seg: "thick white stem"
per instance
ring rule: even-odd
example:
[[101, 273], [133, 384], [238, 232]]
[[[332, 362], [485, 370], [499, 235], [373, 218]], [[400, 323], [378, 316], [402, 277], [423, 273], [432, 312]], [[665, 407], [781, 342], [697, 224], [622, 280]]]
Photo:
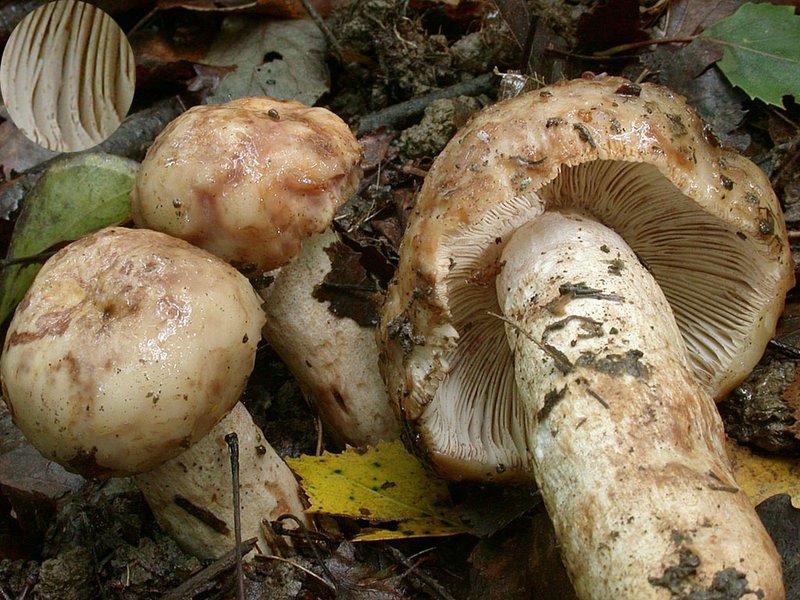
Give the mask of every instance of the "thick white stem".
[[497, 281], [498, 299], [508, 321], [507, 334], [514, 353], [517, 385], [533, 425], [529, 433], [536, 477], [562, 546], [562, 555], [580, 599], [666, 599], [716, 591], [726, 597], [784, 599], [779, 557], [747, 497], [737, 486], [724, 447], [724, 431], [713, 401], [694, 380], [688, 366], [684, 345], [665, 297], [652, 277], [619, 235], [586, 217], [553, 213], [545, 215], [515, 233], [503, 252], [503, 270]]
[[399, 439], [400, 427], [389, 400], [378, 367], [378, 349], [373, 328], [361, 326], [350, 318], [336, 316], [329, 309], [328, 303], [317, 300], [312, 294], [331, 269], [331, 261], [325, 250], [337, 241], [336, 233], [329, 229], [306, 240], [299, 256], [281, 270], [268, 288], [258, 290], [265, 301], [264, 308], [267, 320], [262, 332], [264, 338], [278, 353], [294, 375], [305, 396], [318, 412], [329, 436], [339, 447], [372, 445], [381, 440]]
[[201, 558], [218, 558], [235, 546], [231, 470], [228, 445], [223, 438], [232, 431], [237, 433], [239, 446], [240, 500], [242, 540], [258, 537], [257, 552], [265, 554], [276, 553], [286, 542], [271, 533], [266, 522], [288, 513], [307, 523], [299, 486], [291, 471], [270, 446], [244, 406], [239, 403], [202, 439], [182, 454], [149, 472], [138, 475], [135, 478], [158, 523], [187, 551]]

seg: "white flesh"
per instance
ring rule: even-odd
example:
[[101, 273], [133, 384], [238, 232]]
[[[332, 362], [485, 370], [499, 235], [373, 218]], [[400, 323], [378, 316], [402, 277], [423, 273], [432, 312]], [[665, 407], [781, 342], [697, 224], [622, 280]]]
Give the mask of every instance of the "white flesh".
[[389, 400], [378, 367], [378, 349], [373, 328], [361, 326], [350, 318], [336, 316], [330, 311], [328, 302], [322, 302], [313, 297], [313, 292], [331, 270], [331, 262], [325, 249], [337, 241], [336, 234], [329, 229], [306, 240], [299, 256], [290, 264], [282, 268], [271, 285], [258, 291], [265, 300], [264, 309], [267, 319], [262, 331], [263, 337], [278, 353], [292, 372], [306, 397], [318, 413], [330, 438], [340, 447], [373, 445], [380, 440], [399, 439], [400, 427]]
[[288, 512], [307, 524], [299, 487], [291, 471], [270, 446], [244, 406], [238, 402], [231, 412], [220, 421], [205, 437], [182, 454], [135, 478], [157, 521], [186, 551], [205, 559], [219, 558], [235, 546], [231, 470], [228, 445], [223, 438], [234, 430], [238, 434], [241, 520], [242, 540], [258, 537], [257, 553], [276, 554], [286, 542], [272, 534], [268, 522]]
[[784, 599], [779, 557], [745, 494], [737, 487], [724, 446], [724, 430], [710, 395], [695, 381], [687, 362], [684, 344], [665, 297], [653, 279], [624, 241], [610, 229], [581, 216], [550, 213], [519, 229], [502, 252], [502, 272], [497, 279], [498, 299], [508, 324], [505, 330], [514, 355], [517, 387], [527, 414], [535, 475], [560, 541], [562, 555], [580, 599], [667, 599], [694, 593], [725, 591], [731, 597], [755, 600], [760, 589], [768, 600]]

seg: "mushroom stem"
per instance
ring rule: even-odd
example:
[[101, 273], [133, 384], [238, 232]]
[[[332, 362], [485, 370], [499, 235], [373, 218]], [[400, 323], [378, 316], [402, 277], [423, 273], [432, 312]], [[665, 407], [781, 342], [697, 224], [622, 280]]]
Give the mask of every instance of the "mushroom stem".
[[263, 553], [278, 553], [283, 540], [271, 534], [266, 522], [288, 513], [306, 522], [298, 484], [289, 468], [270, 446], [244, 406], [240, 402], [203, 438], [183, 453], [150, 471], [134, 476], [158, 523], [188, 552], [205, 559], [218, 558], [234, 546], [234, 513], [231, 505], [232, 479], [227, 445], [224, 439], [227, 434], [236, 431], [239, 441], [241, 530], [243, 538], [258, 537], [258, 552]]
[[496, 280], [499, 303], [507, 319], [506, 334], [514, 354], [516, 384], [530, 423], [528, 435], [535, 475], [562, 546], [562, 556], [580, 598], [667, 598], [719, 590], [726, 597], [784, 599], [779, 557], [746, 495], [736, 484], [724, 446], [724, 431], [713, 401], [692, 375], [683, 341], [666, 298], [657, 283], [620, 236], [592, 219], [573, 214], [549, 213], [515, 231], [502, 253], [502, 272]]
[[262, 330], [263, 337], [281, 357], [295, 377], [304, 395], [317, 411], [331, 440], [340, 447], [372, 445], [381, 440], [399, 439], [400, 426], [389, 401], [378, 367], [378, 349], [373, 328], [360, 325], [350, 318], [333, 314], [328, 303], [314, 298], [313, 293], [331, 270], [331, 262], [326, 249], [337, 241], [336, 233], [328, 229], [305, 240], [299, 255], [289, 265], [282, 267], [269, 287], [257, 290], [265, 301], [266, 322]]

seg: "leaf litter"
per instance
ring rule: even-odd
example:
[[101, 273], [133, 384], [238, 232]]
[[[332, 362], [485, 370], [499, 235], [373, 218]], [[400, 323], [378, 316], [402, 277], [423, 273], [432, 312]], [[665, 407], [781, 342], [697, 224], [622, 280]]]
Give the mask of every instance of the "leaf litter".
[[[758, 116], [775, 115], [729, 84], [715, 63], [724, 50], [700, 38], [688, 45], [662, 44], [635, 51], [628, 57], [581, 57], [581, 53], [603, 50], [603, 45], [637, 42], [645, 31], [650, 37], [695, 36], [734, 12], [742, 1], [642, 3], [638, 21], [634, 3], [622, 1], [605, 3], [623, 11], [625, 27], [591, 3], [532, 2], [529, 11], [501, 10], [502, 16], [463, 4], [463, 22], [457, 19], [460, 3], [415, 5], [387, 0], [365, 0], [335, 11], [329, 22], [346, 51], [338, 62], [318, 48], [319, 36], [308, 27], [313, 43], [290, 31], [291, 21], [273, 22], [280, 43], [270, 47], [263, 33], [269, 18], [237, 12], [243, 3], [224, 3], [224, 12], [207, 11], [217, 3], [193, 0], [147, 21], [142, 31], [161, 33], [172, 43], [180, 37], [161, 26], [199, 13], [178, 7], [205, 8], [193, 49], [177, 59], [186, 62], [161, 71], [139, 108], [177, 92], [186, 105], [215, 98], [284, 89], [330, 106], [353, 122], [374, 111], [491, 71], [518, 67], [530, 25], [536, 33], [531, 61], [538, 69], [531, 82], [584, 71], [619, 73], [660, 81], [685, 94], [708, 117], [721, 137], [756, 155], [765, 149], [763, 136], [748, 125]], [[527, 490], [514, 500], [454, 485], [443, 488], [416, 483], [434, 498], [388, 503], [408, 512], [383, 513], [366, 501], [342, 504], [353, 514], [331, 520], [323, 510], [316, 514], [325, 526], [313, 543], [301, 543], [296, 560], [319, 574], [326, 568], [334, 574], [343, 597], [448, 597], [420, 580], [432, 573], [460, 598], [529, 598], [535, 593], [570, 598], [571, 587], [558, 577], [558, 553], [546, 531], [546, 516]], [[170, 546], [135, 500], [136, 492], [111, 486], [102, 501], [93, 484], [87, 492], [70, 494], [46, 533], [43, 545], [27, 554], [57, 561], [0, 561], [0, 587], [9, 594], [36, 593], [39, 598], [58, 597], [55, 584], [74, 580], [74, 592], [96, 593], [98, 580], [106, 597], [155, 598], [203, 567]], [[343, 251], [342, 271], [359, 264], [355, 284], [385, 285], [390, 277], [405, 219], [435, 149], [421, 150], [417, 156], [397, 143], [403, 129], [419, 121], [419, 112], [390, 129], [370, 133], [378, 150], [361, 191], [337, 219], [352, 252]], [[262, 359], [245, 400], [272, 438], [291, 438], [296, 430], [284, 427], [280, 418], [288, 410], [303, 432], [303, 443], [282, 443], [286, 453], [309, 452], [308, 432], [314, 432], [314, 416], [297, 408], [303, 397], [288, 375]], [[289, 564], [283, 575], [284, 586], [260, 564], [250, 567], [253, 597], [270, 597], [282, 588], [288, 597], [331, 597], [329, 588], [318, 588]], [[755, 497], [789, 491], [796, 477], [790, 458], [779, 467], [762, 463], [763, 455], [738, 453], [738, 468], [751, 470]], [[381, 543], [351, 545], [342, 540], [367, 535], [404, 537], [391, 543], [412, 557], [407, 564], [380, 554]], [[433, 523], [488, 536], [481, 540], [463, 534], [434, 540], [401, 535], [404, 525], [422, 532]], [[396, 477], [362, 465], [347, 477], [377, 477], [380, 494], [363, 484], [358, 490], [383, 498], [382, 485], [395, 482]], [[193, 590], [193, 597], [206, 597], [230, 587], [231, 580], [224, 574]], [[275, 60], [287, 62], [288, 45], [295, 44], [314, 64], [273, 68]], [[239, 52], [226, 53], [238, 40], [220, 41], [226, 21], [251, 42]], [[781, 520], [794, 514], [783, 503], [766, 523], [775, 537]], [[516, 557], [529, 551], [534, 555], [548, 554], [553, 562], [528, 562], [521, 568]], [[789, 141], [797, 136], [797, 109], [788, 99]], [[601, 42], [591, 36], [598, 27], [614, 32]], [[774, 167], [778, 173], [793, 157], [791, 152]], [[101, 545], [87, 543], [86, 531], [103, 540]], [[201, 90], [188, 90], [192, 70]], [[530, 539], [543, 534], [545, 551]], [[322, 561], [313, 557], [312, 544], [324, 553]], [[373, 596], [369, 596], [370, 581], [380, 582]], [[127, 18], [133, 23], [142, 19], [142, 12]], [[345, 513], [337, 503], [324, 508]], [[429, 475], [423, 468], [418, 474], [424, 483]], [[409, 459], [400, 454], [398, 459], [405, 468]], [[778, 541], [783, 554], [793, 551]], [[164, 62], [179, 57], [162, 54]], [[515, 3], [497, 2], [501, 9]]]

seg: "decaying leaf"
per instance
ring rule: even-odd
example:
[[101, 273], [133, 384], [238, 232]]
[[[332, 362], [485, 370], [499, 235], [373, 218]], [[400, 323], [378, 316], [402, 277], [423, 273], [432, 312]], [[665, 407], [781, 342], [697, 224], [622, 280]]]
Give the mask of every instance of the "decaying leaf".
[[800, 507], [800, 461], [795, 457], [767, 456], [755, 454], [745, 447], [730, 442], [728, 447], [729, 453], [734, 463], [734, 473], [737, 483], [750, 498], [755, 505], [776, 494], [789, 494], [795, 507]]
[[622, 44], [644, 40], [648, 38], [643, 30], [638, 0], [610, 0], [606, 2], [593, 4], [592, 9], [582, 14], [577, 23], [577, 34], [579, 48], [588, 52], [603, 50]]
[[329, 75], [325, 61], [325, 41], [317, 26], [311, 20], [278, 21], [251, 15], [233, 15], [224, 20], [221, 32], [205, 58], [206, 63], [218, 66], [237, 66], [236, 70], [223, 79], [209, 103], [224, 102], [248, 95], [264, 95], [281, 99], [294, 99], [312, 105], [329, 89]]
[[[81, 154], [58, 160], [41, 177], [26, 198], [16, 223], [7, 254], [8, 260], [36, 255], [62, 242], [74, 240], [94, 230], [125, 221], [130, 216], [130, 202], [129, 197], [139, 165], [135, 161], [115, 156], [102, 154]], [[38, 264], [7, 266], [0, 274], [0, 323], [6, 318], [21, 299], [40, 268]]]
[[800, 16], [796, 16], [792, 6], [778, 6], [767, 3], [761, 4], [748, 3], [743, 5], [731, 16], [718, 22], [703, 32], [702, 37], [723, 46], [723, 57], [717, 64], [732, 84], [744, 90], [749, 96], [779, 107], [783, 106], [783, 95], [796, 96], [800, 94]]
[[329, 301], [329, 310], [336, 316], [350, 318], [363, 327], [373, 327], [377, 325], [379, 314], [379, 304], [380, 290], [377, 282], [369, 274], [361, 262], [361, 253], [338, 241], [325, 250], [331, 262], [331, 270], [320, 285], [315, 288], [313, 297], [322, 302]]
[[[400, 441], [381, 442], [363, 452], [352, 448], [340, 454], [324, 453], [321, 457], [306, 456], [296, 459], [286, 459], [291, 469], [302, 478], [302, 486], [312, 503], [307, 512], [367, 520], [375, 529], [365, 531], [356, 537], [354, 541], [366, 541], [418, 537], [446, 536], [469, 532], [452, 511], [449, 493], [445, 482], [433, 475], [413, 456], [407, 452]], [[385, 528], [396, 523], [396, 529]]]

